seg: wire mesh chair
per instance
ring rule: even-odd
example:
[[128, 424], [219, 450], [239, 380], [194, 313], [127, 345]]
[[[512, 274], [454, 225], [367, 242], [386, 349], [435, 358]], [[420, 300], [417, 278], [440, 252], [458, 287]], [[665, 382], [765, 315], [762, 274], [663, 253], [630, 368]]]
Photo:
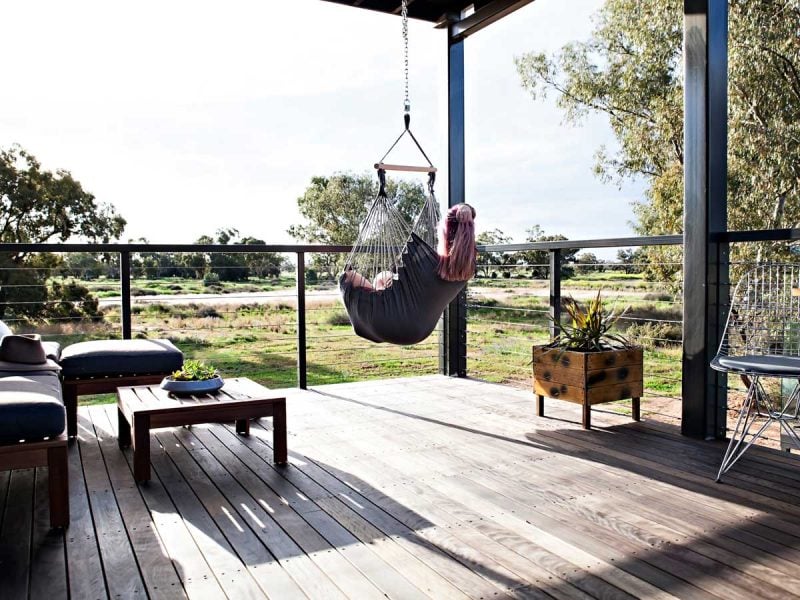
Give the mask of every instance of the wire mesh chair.
[[[734, 431], [717, 475], [717, 482], [764, 433], [771, 424], [777, 423], [800, 450], [800, 438], [789, 422], [799, 420], [800, 407], [800, 264], [768, 264], [753, 268], [742, 277], [735, 289], [725, 330], [719, 350], [710, 366], [716, 370], [740, 375], [747, 388], [747, 394], [739, 413]], [[763, 380], [768, 378], [791, 380], [793, 384], [790, 394], [784, 398], [781, 385], [767, 386]], [[756, 422], [765, 419], [752, 435], [750, 430]]]

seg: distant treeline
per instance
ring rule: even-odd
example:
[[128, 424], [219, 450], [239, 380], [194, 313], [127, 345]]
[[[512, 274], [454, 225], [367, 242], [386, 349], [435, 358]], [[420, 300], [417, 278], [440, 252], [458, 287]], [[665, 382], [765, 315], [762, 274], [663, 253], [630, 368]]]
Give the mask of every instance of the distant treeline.
[[[212, 279], [216, 281], [245, 281], [250, 277], [275, 278], [285, 271], [295, 268], [284, 254], [269, 252], [239, 253], [215, 253], [193, 252], [184, 253], [166, 252], [141, 252], [131, 255], [131, 277], [138, 279], [182, 278], [193, 279]], [[86, 280], [96, 279], [100, 277], [119, 278], [119, 258], [118, 254], [70, 253], [63, 257], [62, 270], [63, 274]], [[252, 237], [240, 237], [236, 229], [218, 230], [215, 237], [203, 236], [197, 240], [197, 244], [229, 244], [264, 245], [265, 241]], [[147, 243], [147, 239], [138, 239], [136, 243]]]

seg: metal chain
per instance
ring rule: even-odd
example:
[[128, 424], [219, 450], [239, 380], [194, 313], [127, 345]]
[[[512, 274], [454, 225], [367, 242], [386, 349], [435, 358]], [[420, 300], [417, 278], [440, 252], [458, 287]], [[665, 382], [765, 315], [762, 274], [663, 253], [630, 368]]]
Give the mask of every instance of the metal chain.
[[404, 114], [410, 114], [409, 83], [409, 62], [408, 39], [408, 17], [407, 0], [401, 0], [402, 33], [404, 48], [404, 78], [405, 87], [404, 110]]

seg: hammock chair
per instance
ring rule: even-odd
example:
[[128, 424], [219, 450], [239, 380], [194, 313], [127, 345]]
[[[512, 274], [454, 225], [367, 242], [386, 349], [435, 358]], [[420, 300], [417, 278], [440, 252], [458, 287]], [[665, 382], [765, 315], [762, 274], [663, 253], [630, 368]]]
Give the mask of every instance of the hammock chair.
[[[426, 338], [433, 332], [444, 309], [466, 287], [467, 281], [445, 281], [437, 275], [439, 257], [435, 249], [438, 220], [438, 207], [433, 191], [434, 172], [430, 173], [427, 199], [412, 229], [385, 192], [385, 171], [379, 168], [380, 189], [361, 228], [359, 236], [348, 258], [339, 282], [343, 302], [356, 335], [371, 341], [405, 345], [417, 344]], [[388, 282], [385, 289], [369, 288], [354, 284], [354, 279], [360, 276], [374, 282], [379, 276]]]
[[[436, 251], [439, 210], [434, 191], [436, 170], [410, 129], [410, 106], [408, 90], [408, 28], [407, 1], [403, 0], [401, 6], [403, 29], [405, 74], [404, 129], [380, 161], [375, 164], [380, 184], [378, 193], [367, 214], [339, 281], [342, 300], [356, 334], [370, 341], [406, 345], [421, 342], [432, 333], [444, 309], [466, 287], [467, 281], [445, 281], [437, 275], [439, 257]], [[397, 208], [397, 199], [391, 201], [386, 190], [386, 170], [428, 173], [428, 197], [411, 228]], [[384, 160], [407, 134], [426, 160], [427, 166], [387, 164]]]

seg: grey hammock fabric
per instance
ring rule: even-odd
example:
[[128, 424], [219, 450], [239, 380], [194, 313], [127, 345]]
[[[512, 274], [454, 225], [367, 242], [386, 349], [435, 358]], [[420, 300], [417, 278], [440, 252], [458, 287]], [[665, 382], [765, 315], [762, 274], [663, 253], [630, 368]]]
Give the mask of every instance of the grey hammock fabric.
[[432, 333], [444, 309], [467, 285], [467, 281], [444, 281], [436, 273], [438, 262], [438, 254], [416, 234], [412, 233], [402, 256], [402, 265], [398, 269], [398, 278], [385, 290], [376, 291], [346, 283], [344, 273], [340, 278], [339, 284], [343, 302], [356, 335], [371, 341], [403, 345], [418, 344]]

